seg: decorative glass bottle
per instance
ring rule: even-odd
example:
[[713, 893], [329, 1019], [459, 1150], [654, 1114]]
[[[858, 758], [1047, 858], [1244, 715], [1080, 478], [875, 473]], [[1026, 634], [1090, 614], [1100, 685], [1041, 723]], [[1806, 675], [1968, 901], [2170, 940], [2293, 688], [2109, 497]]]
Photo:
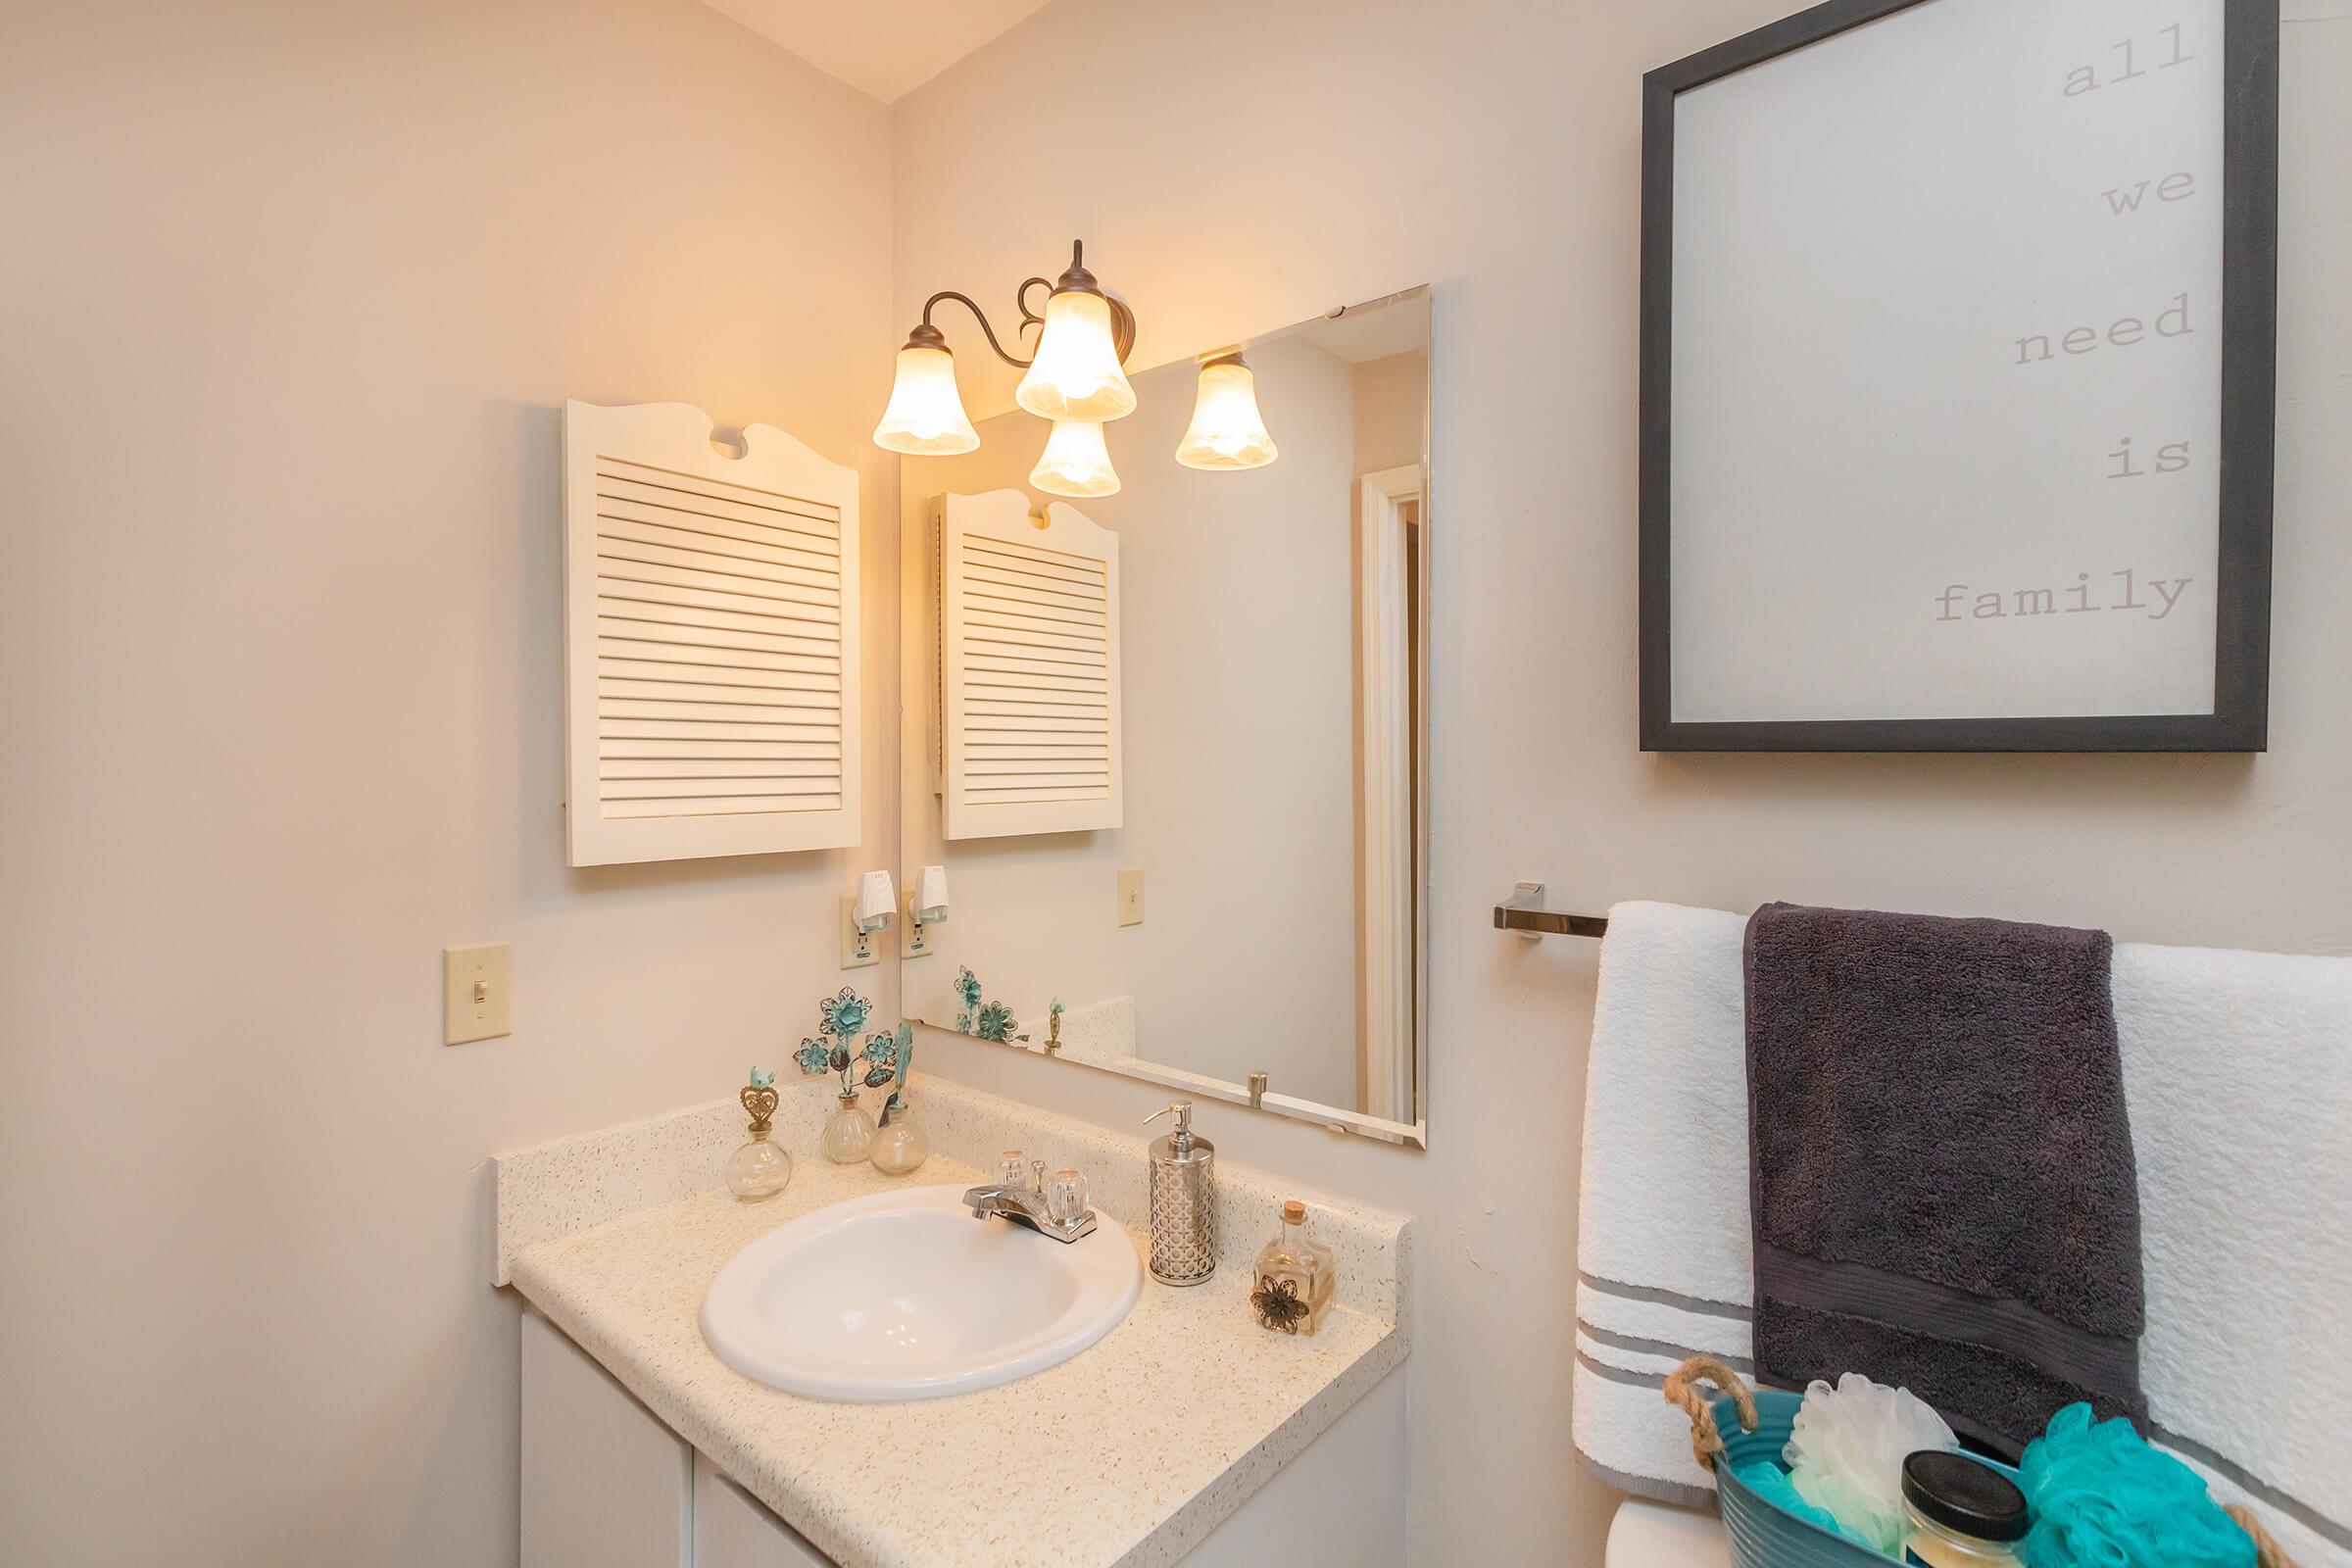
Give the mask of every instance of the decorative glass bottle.
[[1331, 1306], [1336, 1281], [1333, 1252], [1309, 1235], [1306, 1206], [1292, 1199], [1282, 1203], [1282, 1231], [1258, 1254], [1250, 1302], [1263, 1328], [1298, 1336], [1312, 1336], [1318, 1331]]
[[859, 1097], [856, 1091], [845, 1091], [838, 1098], [837, 1108], [827, 1120], [821, 1133], [821, 1146], [828, 1158], [837, 1163], [854, 1163], [866, 1159], [875, 1132], [874, 1124], [858, 1109]]
[[751, 1118], [749, 1126], [750, 1140], [735, 1151], [726, 1163], [725, 1174], [728, 1187], [739, 1200], [750, 1201], [761, 1200], [785, 1189], [791, 1177], [791, 1158], [779, 1146], [769, 1141], [770, 1119], [778, 1103], [778, 1094], [773, 1085], [773, 1075], [753, 1067], [749, 1086], [740, 1092], [740, 1099]]
[[928, 1134], [906, 1106], [904, 1090], [894, 1090], [885, 1102], [879, 1125], [873, 1135], [868, 1156], [874, 1167], [885, 1175], [902, 1176], [912, 1172], [924, 1163], [929, 1153]]

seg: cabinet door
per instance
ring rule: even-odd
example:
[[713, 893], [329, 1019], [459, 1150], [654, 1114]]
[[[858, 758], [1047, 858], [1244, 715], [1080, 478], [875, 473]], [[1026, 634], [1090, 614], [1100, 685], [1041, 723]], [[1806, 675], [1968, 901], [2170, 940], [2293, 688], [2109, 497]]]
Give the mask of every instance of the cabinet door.
[[535, 1312], [525, 1312], [521, 1320], [520, 1568], [692, 1568], [693, 1450], [577, 1347]]
[[601, 407], [568, 401], [564, 415], [566, 792], [569, 861], [572, 866], [853, 847], [861, 843], [858, 470], [825, 460], [787, 432], [760, 423], [743, 429], [741, 458], [718, 453], [710, 416], [684, 404]]
[[694, 1568], [835, 1568], [834, 1564], [698, 1452], [694, 1459]]
[[1405, 1446], [1407, 1377], [1400, 1367], [1355, 1403], [1182, 1559], [1183, 1568], [1251, 1568], [1270, 1563], [1345, 1564], [1349, 1568], [1405, 1568]]

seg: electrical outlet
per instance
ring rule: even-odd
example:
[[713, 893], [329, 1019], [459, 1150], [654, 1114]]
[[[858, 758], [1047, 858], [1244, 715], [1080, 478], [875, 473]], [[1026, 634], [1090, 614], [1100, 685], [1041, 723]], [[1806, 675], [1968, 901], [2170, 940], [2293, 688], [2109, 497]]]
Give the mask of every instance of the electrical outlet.
[[1144, 905], [1143, 870], [1138, 868], [1120, 870], [1117, 879], [1117, 924], [1121, 926], [1140, 925], [1144, 920]]
[[444, 1036], [447, 1047], [512, 1034], [512, 943], [444, 948]]
[[900, 956], [904, 958], [914, 958], [928, 956], [936, 951], [936, 921], [931, 925], [919, 924], [913, 917], [913, 901], [917, 895], [911, 891], [907, 894], [906, 906], [901, 909], [898, 922], [901, 938]]
[[855, 912], [857, 901], [855, 895], [844, 895], [841, 900], [841, 968], [845, 970], [878, 964], [880, 956], [880, 933], [864, 933], [858, 929]]

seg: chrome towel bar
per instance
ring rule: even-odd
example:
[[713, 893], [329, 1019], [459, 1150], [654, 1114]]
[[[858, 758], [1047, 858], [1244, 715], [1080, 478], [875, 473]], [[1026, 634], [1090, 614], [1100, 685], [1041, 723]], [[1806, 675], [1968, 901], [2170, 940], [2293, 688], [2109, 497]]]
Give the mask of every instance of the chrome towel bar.
[[1494, 907], [1494, 922], [1495, 929], [1512, 930], [1534, 935], [1569, 935], [1591, 938], [1603, 938], [1609, 925], [1606, 917], [1553, 911], [1543, 906], [1544, 887], [1542, 883], [1522, 882], [1516, 884], [1513, 898]]

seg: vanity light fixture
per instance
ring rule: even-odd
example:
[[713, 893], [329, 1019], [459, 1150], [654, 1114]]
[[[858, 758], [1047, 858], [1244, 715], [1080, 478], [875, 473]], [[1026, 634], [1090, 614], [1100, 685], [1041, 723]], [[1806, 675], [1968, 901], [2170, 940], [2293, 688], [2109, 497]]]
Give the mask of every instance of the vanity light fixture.
[[957, 455], [975, 450], [981, 442], [963, 408], [955, 377], [954, 363], [943, 333], [926, 321], [916, 327], [899, 353], [893, 388], [887, 408], [872, 437], [881, 448], [907, 455]]
[[[1074, 242], [1072, 262], [1056, 281], [1034, 275], [1021, 283], [1015, 297], [1021, 320], [1015, 336], [1033, 326], [1042, 328], [1034, 356], [1024, 360], [1004, 348], [980, 305], [958, 291], [941, 291], [927, 299], [920, 320], [898, 355], [892, 395], [872, 439], [884, 449], [908, 455], [953, 455], [976, 450], [980, 440], [963, 410], [945, 334], [932, 322], [934, 310], [951, 299], [971, 310], [996, 356], [1025, 372], [1014, 394], [1019, 407], [1048, 419], [1098, 422], [1133, 413], [1137, 398], [1121, 368], [1134, 345], [1137, 322], [1125, 304], [1105, 294], [1083, 263], [1083, 242]], [[1050, 289], [1042, 315], [1029, 308], [1029, 290], [1040, 285]], [[1108, 489], [1057, 490], [1059, 494], [1100, 495], [1116, 488], [1115, 474]], [[1102, 452], [1099, 429], [1093, 447]], [[1106, 454], [1100, 466], [1108, 473]]]
[[1042, 492], [1075, 498], [1102, 497], [1117, 493], [1121, 484], [1107, 452], [1102, 423], [1098, 420], [1055, 419], [1041, 457], [1029, 476], [1029, 482]]
[[1082, 246], [1074, 245], [1074, 260], [1049, 295], [1037, 352], [1015, 392], [1015, 402], [1034, 416], [1058, 421], [1104, 421], [1134, 413], [1138, 400], [1120, 366], [1132, 345], [1133, 330], [1131, 314], [1124, 347], [1118, 337], [1118, 313], [1125, 309], [1101, 291], [1092, 275], [1077, 260]]
[[1200, 366], [1195, 412], [1174, 455], [1179, 464], [1199, 469], [1225, 470], [1254, 468], [1271, 463], [1279, 456], [1256, 402], [1253, 373], [1237, 348], [1204, 357]]

